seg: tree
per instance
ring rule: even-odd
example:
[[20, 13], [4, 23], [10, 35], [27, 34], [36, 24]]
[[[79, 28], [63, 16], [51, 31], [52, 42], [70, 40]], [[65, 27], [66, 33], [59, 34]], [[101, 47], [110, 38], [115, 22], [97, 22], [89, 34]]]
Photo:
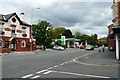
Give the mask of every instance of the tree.
[[74, 38], [75, 36], [76, 39], [80, 39], [82, 35], [83, 34], [79, 32], [75, 32]]
[[93, 46], [97, 45], [98, 42], [97, 37], [98, 37], [97, 34], [93, 34], [92, 36], [91, 34], [91, 39], [90, 40], [92, 45], [95, 45]]
[[46, 40], [49, 36], [49, 34], [48, 34], [51, 28], [51, 24], [49, 22], [45, 21], [41, 21], [37, 24], [36, 25], [32, 25], [33, 27], [32, 26], [33, 33], [33, 37], [37, 40], [37, 44], [40, 45], [46, 45], [46, 41], [48, 40]]
[[81, 32], [76, 32], [75, 34], [75, 38], [80, 39], [83, 44], [85, 44], [85, 43], [87, 39], [87, 43], [91, 45], [95, 45], [93, 46], [97, 45], [98, 42], [97, 37], [98, 37], [97, 34], [88, 35], [80, 33]]
[[60, 38], [62, 34], [63, 34], [66, 29], [63, 27], [56, 27], [53, 29], [52, 36], [53, 34], [53, 39], [58, 38]]
[[72, 35], [72, 31], [71, 33], [70, 29], [66, 29], [62, 35], [63, 35], [67, 38], [72, 38], [73, 36]]

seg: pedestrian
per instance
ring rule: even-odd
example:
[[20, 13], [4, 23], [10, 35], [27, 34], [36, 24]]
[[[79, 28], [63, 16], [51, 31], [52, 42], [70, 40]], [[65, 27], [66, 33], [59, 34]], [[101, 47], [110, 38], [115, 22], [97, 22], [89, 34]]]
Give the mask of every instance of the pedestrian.
[[104, 51], [104, 49], [105, 47], [103, 43], [102, 48], [103, 53]]

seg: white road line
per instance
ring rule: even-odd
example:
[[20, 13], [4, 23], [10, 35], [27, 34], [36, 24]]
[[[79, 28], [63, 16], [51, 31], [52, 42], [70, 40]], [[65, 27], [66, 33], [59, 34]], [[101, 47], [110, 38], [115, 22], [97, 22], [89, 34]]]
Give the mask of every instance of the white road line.
[[54, 67], [48, 67], [50, 68], [46, 68], [48, 69], [52, 69]]
[[65, 62], [65, 64], [66, 64], [70, 62]]
[[101, 76], [93, 75], [81, 74], [69, 72], [56, 71], [53, 71], [51, 72], [61, 73], [74, 75], [81, 76], [91, 77], [98, 78], [109, 78], [111, 77]]
[[70, 62], [70, 63], [74, 61], [72, 60], [68, 62]]
[[35, 73], [39, 73], [38, 74], [49, 70], [44, 69], [46, 70], [42, 70]]
[[54, 65], [56, 66], [52, 66], [54, 67], [58, 67], [58, 65]]
[[91, 53], [78, 57], [80, 58], [85, 57], [89, 55], [96, 53], [94, 52], [95, 53]]
[[64, 65], [64, 63], [63, 63], [59, 65]]
[[31, 78], [32, 79], [39, 78], [41, 76], [38, 75]]
[[29, 75], [24, 76], [21, 78], [27, 78], [31, 76], [33, 76], [33, 74], [29, 74]]
[[42, 74], [48, 74], [52, 72], [53, 71], [49, 71], [44, 73]]

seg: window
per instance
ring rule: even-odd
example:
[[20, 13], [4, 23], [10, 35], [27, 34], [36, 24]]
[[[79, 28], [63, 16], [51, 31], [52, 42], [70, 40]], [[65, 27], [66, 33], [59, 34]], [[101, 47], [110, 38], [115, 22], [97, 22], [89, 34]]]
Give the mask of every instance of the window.
[[24, 40], [22, 40], [21, 45], [21, 47], [26, 47], [26, 41]]
[[2, 35], [3, 28], [0, 27], [0, 35]]
[[24, 26], [22, 26], [22, 33], [25, 34], [26, 34], [26, 27]]
[[0, 48], [4, 47], [3, 46], [3, 42], [2, 41], [4, 40], [0, 39]]
[[22, 33], [25, 34], [26, 34], [26, 29], [22, 29]]
[[12, 27], [12, 33], [15, 33], [16, 27]]

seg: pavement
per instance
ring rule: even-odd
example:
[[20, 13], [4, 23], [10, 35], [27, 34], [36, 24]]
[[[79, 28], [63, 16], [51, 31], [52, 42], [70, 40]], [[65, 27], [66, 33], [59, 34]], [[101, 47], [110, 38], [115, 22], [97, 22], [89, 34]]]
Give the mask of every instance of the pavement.
[[[45, 50], [41, 50], [39, 49], [35, 51], [12, 51], [9, 53], [0, 53], [0, 56], [8, 55], [13, 54], [32, 54], [36, 53], [40, 51], [44, 51]], [[49, 51], [53, 49], [51, 49], [46, 49], [45, 51]]]
[[98, 52], [83, 58], [78, 58], [75, 60], [73, 61], [76, 63], [86, 65], [96, 66], [100, 66], [113, 67], [120, 67], [120, 61], [116, 60], [115, 57], [115, 52], [114, 51], [110, 51], [107, 49], [106, 48], [104, 52], [99, 52], [99, 49]]

